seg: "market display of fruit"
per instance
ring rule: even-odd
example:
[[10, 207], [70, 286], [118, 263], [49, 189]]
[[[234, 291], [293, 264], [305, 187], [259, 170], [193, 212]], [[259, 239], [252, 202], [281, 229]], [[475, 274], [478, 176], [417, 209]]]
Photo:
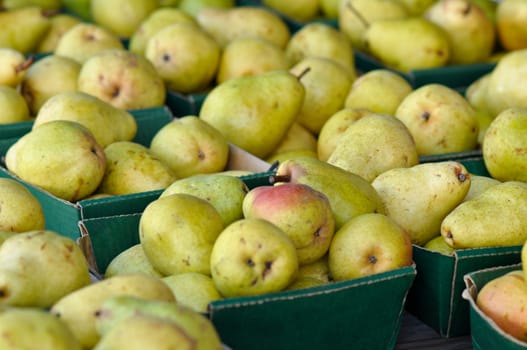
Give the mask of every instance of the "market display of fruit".
[[[2, 154], [0, 194], [0, 335], [0, 349], [18, 349], [28, 345], [24, 329], [34, 329], [31, 340], [43, 349], [129, 349], [175, 345], [179, 348], [223, 349], [221, 334], [207, 316], [209, 304], [217, 300], [250, 298], [323, 288], [413, 266], [415, 246], [448, 257], [463, 249], [526, 246], [527, 221], [527, 0], [297, 0], [293, 1], [171, 0], [5, 0], [0, 3], [0, 135]], [[141, 214], [135, 243], [111, 257], [104, 271], [96, 271], [89, 249], [63, 232], [45, 226], [58, 218], [46, 217], [34, 189], [74, 207], [81, 201], [104, 203], [107, 198], [131, 199], [148, 193], [156, 198], [140, 209], [130, 207], [130, 214]], [[512, 319], [527, 323], [524, 313], [507, 311], [522, 306], [481, 290], [478, 304], [496, 315], [497, 325], [524, 342], [523, 328], [507, 322]], [[145, 138], [136, 113], [157, 108], [170, 111], [170, 120]], [[249, 164], [230, 168], [233, 146], [267, 167], [265, 174]], [[519, 273], [503, 276], [505, 287], [493, 282], [497, 290], [527, 289], [523, 276]], [[457, 85], [442, 69], [470, 70], [470, 84]], [[485, 172], [471, 171], [464, 161], [475, 156]], [[426, 74], [427, 83], [417, 84], [410, 78], [415, 71]], [[257, 186], [247, 185], [250, 177], [260, 178]]]

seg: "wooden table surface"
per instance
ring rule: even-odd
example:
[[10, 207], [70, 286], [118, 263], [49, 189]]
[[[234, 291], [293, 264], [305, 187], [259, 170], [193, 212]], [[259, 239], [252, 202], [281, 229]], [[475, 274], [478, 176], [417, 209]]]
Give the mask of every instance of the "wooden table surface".
[[409, 313], [405, 312], [403, 316], [399, 337], [395, 349], [398, 350], [415, 350], [419, 349], [426, 350], [473, 350], [473, 348], [470, 336], [466, 336], [450, 338], [443, 338], [433, 329]]

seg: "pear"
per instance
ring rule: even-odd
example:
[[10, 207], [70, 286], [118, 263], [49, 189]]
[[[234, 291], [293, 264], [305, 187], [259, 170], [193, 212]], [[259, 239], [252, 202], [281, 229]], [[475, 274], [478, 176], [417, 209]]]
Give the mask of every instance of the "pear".
[[295, 245], [286, 233], [276, 225], [267, 220], [258, 218], [244, 218], [229, 225], [221, 232], [213, 246], [210, 261], [211, 273], [215, 286], [223, 297], [230, 297], [260, 295], [280, 291], [286, 288], [295, 279], [299, 265]]
[[[147, 300], [132, 296], [117, 296], [108, 299], [102, 304], [96, 320], [97, 331], [102, 335], [100, 343], [94, 349], [115, 349], [118, 344], [132, 349], [159, 348], [169, 347], [185, 349], [189, 348], [219, 350], [223, 348], [220, 338], [212, 322], [204, 316], [188, 307], [177, 303], [158, 300]], [[139, 318], [149, 319], [154, 322], [139, 322], [136, 326], [132, 326]], [[132, 333], [136, 340], [131, 339]]]
[[305, 22], [314, 20], [319, 14], [320, 7], [319, 0], [298, 0], [292, 1], [270, 0], [262, 0], [262, 4], [277, 11], [283, 15], [291, 19], [298, 21]]
[[527, 108], [527, 96], [524, 89], [520, 87], [527, 77], [527, 49], [522, 49], [507, 53], [498, 61], [494, 69], [490, 72], [490, 76], [486, 88], [488, 112], [493, 116], [496, 116], [505, 109], [514, 107], [521, 108]]
[[437, 252], [448, 255], [450, 255], [455, 252], [455, 249], [448, 245], [443, 236], [439, 235], [431, 239], [423, 245], [423, 247], [429, 250]]
[[[448, 64], [451, 56], [451, 50], [448, 36], [444, 29], [427, 19], [421, 16], [415, 16], [413, 17], [385, 20], [380, 20], [372, 22], [364, 34], [364, 41], [369, 53], [390, 68], [406, 72], [414, 70], [426, 69], [442, 67]], [[404, 45], [393, 46], [394, 42], [404, 43]]]
[[317, 152], [309, 149], [301, 149], [297, 150], [291, 150], [278, 153], [274, 153], [265, 159], [268, 163], [272, 164], [276, 162], [277, 164], [286, 161], [284, 160], [292, 159], [300, 157], [310, 157], [318, 159]]
[[128, 46], [129, 50], [135, 53], [144, 54], [148, 40], [158, 31], [168, 25], [182, 22], [197, 25], [196, 19], [179, 8], [171, 7], [160, 7], [149, 14], [149, 16], [142, 21], [140, 25], [130, 38]]
[[222, 218], [225, 226], [237, 220], [243, 218], [242, 203], [249, 189], [243, 180], [238, 177], [221, 174], [198, 174], [188, 177], [176, 180], [169, 185], [160, 195], [160, 198], [177, 193], [184, 193], [196, 196], [206, 200], [212, 204], [218, 212]]
[[83, 21], [91, 21], [92, 19], [90, 5], [91, 0], [61, 0], [63, 9], [67, 11], [78, 17]]
[[453, 89], [441, 84], [430, 83], [416, 89], [406, 96], [398, 107], [395, 114], [409, 129], [415, 141], [419, 155], [425, 155], [458, 152], [472, 150], [477, 147], [479, 131], [479, 124], [476, 112], [467, 100], [460, 93]]
[[[410, 15], [421, 15], [431, 6], [437, 2], [437, 0], [398, 0], [398, 2], [402, 3], [405, 7]], [[486, 0], [483, 1], [487, 2]]]
[[221, 49], [217, 42], [201, 28], [193, 24], [185, 23], [176, 23], [164, 27], [150, 37], [146, 45], [145, 56], [153, 65], [165, 83], [168, 89], [182, 93], [195, 93], [205, 90], [214, 79], [220, 59]]
[[99, 145], [90, 131], [80, 123], [66, 120], [51, 121], [31, 130], [16, 141], [6, 152], [5, 161], [7, 169], [20, 178], [49, 192], [56, 197], [69, 201], [75, 202], [95, 192], [104, 175], [106, 164], [103, 148]]
[[50, 54], [37, 61], [29, 67], [21, 83], [20, 88], [29, 108], [31, 115], [36, 116], [44, 103], [51, 97], [59, 93], [67, 91], [77, 91], [77, 80], [81, 67], [80, 63], [71, 58], [54, 54]]
[[346, 97], [356, 76], [341, 65], [327, 58], [310, 56], [312, 57], [306, 57], [292, 67], [289, 71], [295, 75], [299, 75], [308, 68], [309, 72], [299, 81], [304, 85], [305, 95], [302, 106], [298, 112], [296, 121], [305, 127], [314, 134], [318, 135], [323, 125], [332, 114], [343, 108]]
[[320, 11], [323, 17], [332, 20], [338, 20], [339, 12], [339, 6], [340, 0], [320, 0]]
[[286, 55], [293, 65], [308, 56], [312, 56], [323, 57], [334, 60], [350, 70], [354, 75], [358, 75], [355, 68], [355, 59], [353, 55], [353, 48], [350, 40], [344, 33], [326, 23], [320, 22], [311, 22], [301, 27], [300, 29], [293, 33], [285, 48]]
[[273, 157], [278, 154], [285, 152], [296, 151], [311, 151], [316, 153], [317, 147], [317, 137], [300, 123], [294, 122], [288, 130], [286, 134], [282, 140], [269, 157]]
[[122, 195], [145, 192], [149, 191], [162, 190], [169, 186], [176, 178], [168, 166], [152, 154], [148, 148], [139, 143], [131, 141], [117, 141], [108, 145], [104, 150], [106, 161], [106, 171], [98, 189], [98, 192], [114, 195]]
[[92, 348], [101, 339], [96, 328], [96, 318], [103, 303], [108, 299], [112, 297], [125, 295], [150, 300], [158, 300], [170, 302], [175, 302], [175, 298], [171, 290], [160, 278], [140, 273], [113, 276], [93, 283], [78, 289], [66, 295], [53, 304], [50, 310], [51, 313], [67, 324], [75, 336], [80, 342], [84, 348]]
[[296, 277], [295, 280], [284, 290], [296, 290], [309, 288], [313, 287], [320, 286], [327, 284], [327, 282], [325, 282], [319, 279], [311, 277]]
[[501, 183], [501, 181], [488, 176], [471, 174], [471, 182], [469, 190], [463, 200], [463, 202], [470, 200], [477, 197], [487, 189], [493, 186]]
[[163, 277], [163, 280], [171, 289], [174, 294], [179, 305], [185, 306], [197, 312], [204, 314], [208, 312], [208, 305], [213, 301], [219, 300], [223, 298], [215, 286], [211, 277], [205, 274], [194, 272], [186, 272]]
[[503, 0], [498, 3], [495, 11], [496, 29], [500, 45], [507, 51], [521, 50], [527, 48], [527, 30], [525, 26], [525, 22], [527, 18], [527, 3], [523, 0]]
[[2, 245], [5, 241], [6, 240], [11, 237], [18, 234], [20, 232], [4, 231], [0, 231], [0, 245]]
[[460, 204], [467, 194], [470, 187], [470, 175], [462, 163], [451, 161], [442, 161], [440, 162], [418, 164], [408, 168], [396, 168], [388, 170], [382, 173], [373, 180], [372, 185], [376, 190], [382, 200], [387, 215], [406, 230], [409, 234], [413, 243], [421, 246], [440, 233], [441, 224], [444, 218], [455, 208]]
[[327, 160], [328, 163], [358, 175], [370, 182], [383, 172], [395, 168], [408, 168], [419, 163], [417, 148], [411, 133], [404, 123], [393, 115], [372, 113], [361, 118], [350, 125], [342, 135], [339, 142]]
[[465, 90], [465, 97], [474, 109], [476, 112], [479, 130], [478, 137], [478, 145], [481, 146], [487, 129], [495, 116], [490, 113], [487, 103], [487, 86], [490, 79], [490, 73], [486, 73], [471, 83]]
[[299, 266], [298, 274], [297, 275], [297, 279], [304, 278], [310, 278], [317, 279], [321, 281], [325, 284], [330, 282], [331, 280], [329, 273], [328, 258], [328, 254], [327, 254], [315, 261], [309, 264], [306, 264]]
[[[233, 0], [179, 0], [179, 3], [177, 5], [178, 8], [188, 14], [196, 18], [201, 11], [206, 8], [230, 9], [236, 6], [238, 4]], [[166, 1], [178, 1], [178, 0], [163, 0]]]
[[278, 70], [264, 73], [250, 77], [241, 77], [229, 80], [213, 88], [205, 98], [201, 107], [199, 114], [200, 119], [208, 123], [222, 133], [228, 141], [260, 158], [265, 158], [277, 147], [295, 120], [303, 104], [305, 89], [300, 78], [285, 70]]
[[501, 112], [490, 124], [484, 137], [482, 150], [484, 163], [491, 176], [496, 179], [502, 181], [527, 181], [527, 158], [524, 152], [520, 151], [527, 147], [527, 141], [525, 138], [525, 131], [527, 128], [527, 109], [517, 108], [509, 108]]
[[14, 49], [24, 54], [34, 53], [38, 45], [49, 29], [51, 25], [49, 17], [44, 9], [38, 6], [31, 5], [0, 12], [0, 26], [2, 29], [0, 32], [0, 47], [5, 47]]
[[21, 122], [25, 122], [31, 120], [31, 117], [28, 105], [26, 101], [22, 95], [17, 89], [7, 85], [0, 85], [0, 124], [9, 124]]
[[273, 183], [289, 182], [296, 183], [305, 184], [322, 193], [328, 197], [335, 219], [335, 229], [337, 230], [350, 219], [360, 214], [374, 212], [384, 213], [384, 209], [382, 201], [375, 189], [367, 180], [358, 175], [312, 157], [299, 157], [280, 163], [272, 180]]
[[109, 49], [124, 49], [124, 46], [119, 37], [105, 27], [92, 23], [81, 22], [75, 25], [65, 32], [58, 41], [53, 52], [54, 54], [67, 57], [73, 59], [81, 64], [96, 53]]
[[353, 48], [362, 51], [366, 51], [367, 46], [364, 40], [364, 35], [370, 24], [378, 20], [387, 19], [399, 19], [408, 17], [408, 12], [405, 6], [398, 1], [386, 0], [341, 0], [338, 11], [339, 15], [337, 21], [339, 30], [345, 34], [351, 41]]
[[[344, 107], [349, 108], [367, 108], [373, 112], [394, 115], [399, 105], [408, 94], [413, 91], [413, 87], [407, 80], [397, 73], [391, 70], [382, 68], [372, 70], [365, 73], [358, 77], [353, 83], [347, 95], [344, 103]], [[382, 99], [378, 98], [380, 96], [384, 97]]]
[[141, 244], [138, 243], [124, 250], [114, 257], [109, 263], [104, 273], [104, 278], [109, 278], [116, 275], [142, 273], [159, 278], [163, 277], [161, 273], [154, 269], [145, 254]]
[[163, 80], [151, 62], [143, 56], [121, 49], [107, 49], [92, 56], [82, 65], [78, 80], [78, 90], [95, 96], [119, 108], [130, 110], [164, 106], [166, 94], [166, 88]]
[[270, 9], [259, 6], [238, 6], [236, 7], [226, 8], [210, 7], [204, 8], [197, 14], [196, 19], [199, 25], [214, 38], [222, 48], [230, 41], [238, 37], [256, 36], [267, 40], [282, 48], [285, 48], [291, 36], [291, 32], [285, 21], [275, 12]]
[[317, 142], [317, 157], [321, 160], [326, 161], [339, 143], [342, 136], [346, 130], [350, 125], [364, 116], [373, 113], [371, 110], [363, 108], [343, 108], [329, 117], [322, 127], [318, 135]]
[[216, 83], [219, 84], [232, 78], [246, 76], [253, 76], [265, 72], [276, 70], [286, 70], [291, 66], [284, 50], [272, 43], [262, 38], [256, 37], [241, 37], [232, 40], [223, 48], [216, 75]]
[[443, 28], [447, 34], [450, 42], [450, 64], [470, 64], [483, 62], [489, 58], [494, 49], [494, 45], [496, 40], [496, 33], [494, 24], [490, 18], [486, 15], [485, 11], [471, 0], [439, 0], [424, 12], [424, 17]]
[[33, 55], [28, 58], [21, 52], [15, 49], [7, 47], [0, 47], [0, 85], [4, 85], [16, 88], [18, 87], [25, 75], [27, 70], [34, 61]]
[[41, 230], [45, 229], [45, 224], [46, 220], [41, 203], [29, 189], [16, 180], [8, 178], [0, 178], [0, 231], [18, 232], [17, 233], [35, 230]]
[[35, 129], [49, 122], [57, 120], [68, 120], [76, 122], [88, 128], [99, 145], [104, 148], [113, 142], [122, 141], [130, 141], [136, 136], [137, 130], [137, 123], [133, 115], [123, 109], [117, 108], [110, 104], [96, 97], [80, 91], [67, 91], [57, 93], [45, 101], [39, 110], [32, 128]]
[[[65, 323], [55, 317], [45, 310], [34, 307], [11, 307], [0, 310], [0, 333], [3, 335], [0, 339], [0, 348], [7, 350], [24, 349], [29, 349], [34, 348], [37, 343], [40, 350], [82, 350], [82, 346]], [[29, 329], [31, 333], [30, 338], [28, 334]]]
[[50, 53], [54, 52], [60, 40], [65, 33], [70, 29], [77, 24], [81, 23], [81, 20], [77, 17], [73, 15], [66, 13], [59, 13], [50, 17], [50, 27], [46, 34], [40, 41], [36, 49], [36, 53]]
[[212, 173], [224, 170], [227, 164], [229, 157], [229, 145], [227, 140], [223, 134], [212, 126], [205, 120], [193, 115], [186, 115], [171, 122], [165, 125], [155, 133], [150, 143], [150, 150], [152, 154], [158, 158], [168, 166], [178, 179], [198, 174], [205, 174]]
[[[158, 7], [158, 0], [138, 0], [134, 1], [120, 0], [91, 0], [90, 5], [90, 12], [93, 22], [108, 29], [120, 37], [126, 38], [130, 38], [140, 25], [143, 20]], [[118, 16], [114, 16], [119, 13], [124, 15]]]
[[139, 223], [139, 237], [145, 253], [154, 268], [164, 275], [169, 275], [184, 272], [195, 272], [210, 274], [210, 258], [212, 249], [217, 237], [224, 228], [223, 219], [213, 205], [206, 200], [186, 193], [176, 193], [156, 199], [149, 204], [144, 210]]
[[0, 304], [6, 305], [32, 307], [40, 307], [47, 308], [66, 295], [91, 283], [90, 276], [86, 259], [80, 248], [73, 239], [61, 235], [55, 231], [45, 230], [35, 230], [20, 233], [7, 239], [0, 247]]

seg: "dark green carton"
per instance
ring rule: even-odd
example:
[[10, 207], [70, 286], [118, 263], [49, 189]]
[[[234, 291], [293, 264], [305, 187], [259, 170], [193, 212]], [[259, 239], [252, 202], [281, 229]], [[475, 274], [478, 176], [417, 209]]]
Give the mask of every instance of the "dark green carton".
[[469, 173], [477, 175], [486, 176], [490, 176], [489, 172], [485, 165], [481, 148], [473, 150], [467, 151], [449, 153], [433, 155], [421, 156], [419, 158], [420, 163], [438, 162], [445, 161], [457, 161], [463, 164]]
[[[363, 278], [300, 290], [280, 292], [259, 296], [226, 299], [212, 302], [209, 306], [208, 316], [218, 331], [223, 343], [234, 349], [318, 349], [326, 348], [337, 349], [394, 349], [397, 340], [406, 296], [416, 274], [415, 266], [411, 266]], [[113, 257], [127, 248], [139, 243], [138, 230], [141, 213], [117, 216], [86, 219], [79, 222], [84, 242], [80, 247], [93, 247], [91, 261], [97, 265], [100, 271], [104, 271]], [[262, 181], [267, 181], [267, 176], [263, 175]]]
[[466, 288], [463, 292], [463, 298], [467, 300], [470, 306], [470, 319], [472, 343], [475, 350], [493, 350], [497, 349], [504, 350], [523, 350], [527, 349], [527, 343], [519, 340], [506, 333], [497, 326], [491, 319], [486, 316], [476, 304], [476, 300], [478, 292], [486, 284], [493, 279], [504, 275], [509, 272], [522, 269], [521, 263], [517, 264], [501, 266], [472, 272], [464, 276]]

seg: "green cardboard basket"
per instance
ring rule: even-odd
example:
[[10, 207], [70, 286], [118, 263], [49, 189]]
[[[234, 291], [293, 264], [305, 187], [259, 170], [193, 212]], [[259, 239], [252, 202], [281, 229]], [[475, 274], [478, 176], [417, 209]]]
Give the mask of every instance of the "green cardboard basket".
[[523, 350], [527, 349], [527, 343], [519, 340], [506, 333], [497, 326], [495, 322], [485, 315], [477, 305], [476, 300], [478, 292], [486, 283], [511, 271], [518, 270], [522, 268], [521, 262], [517, 264], [501, 266], [493, 268], [479, 270], [466, 274], [464, 277], [466, 288], [463, 292], [463, 298], [468, 301], [470, 308], [470, 320], [472, 344], [475, 350]]

